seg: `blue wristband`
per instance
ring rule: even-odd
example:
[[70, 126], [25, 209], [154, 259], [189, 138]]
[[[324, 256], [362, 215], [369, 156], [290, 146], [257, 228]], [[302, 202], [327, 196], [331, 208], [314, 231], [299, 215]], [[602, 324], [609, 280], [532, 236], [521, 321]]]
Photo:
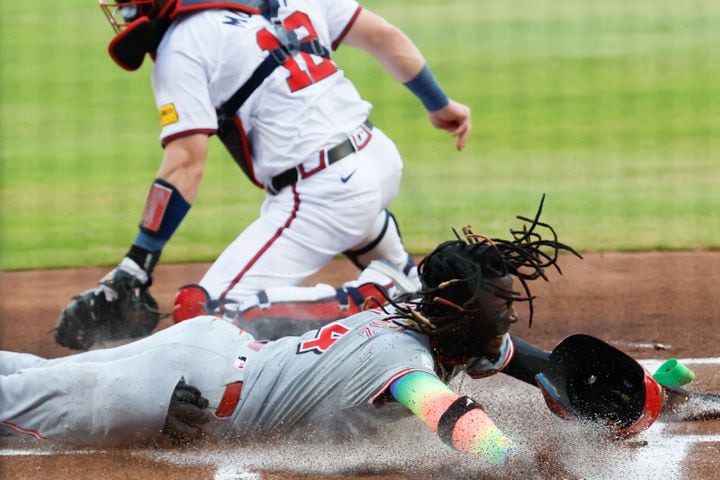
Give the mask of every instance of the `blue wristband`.
[[448, 105], [449, 101], [447, 96], [440, 86], [427, 64], [425, 64], [419, 73], [413, 79], [403, 84], [409, 89], [418, 97], [429, 112], [437, 111]]
[[191, 206], [173, 185], [161, 179], [156, 179], [152, 185], [147, 199], [143, 216], [139, 226], [140, 230], [134, 244], [151, 252], [160, 252], [165, 244], [171, 237], [182, 221]]

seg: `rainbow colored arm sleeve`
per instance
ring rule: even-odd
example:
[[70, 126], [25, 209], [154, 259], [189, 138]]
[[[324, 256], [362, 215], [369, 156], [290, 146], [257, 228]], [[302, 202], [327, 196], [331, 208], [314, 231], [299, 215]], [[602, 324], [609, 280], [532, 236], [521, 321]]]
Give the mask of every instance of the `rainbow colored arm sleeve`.
[[[397, 401], [406, 407], [423, 420], [431, 429], [437, 433], [440, 420], [443, 415], [461, 396], [455, 393], [436, 376], [426, 372], [418, 371], [413, 371], [395, 380], [390, 386], [390, 393]], [[477, 408], [471, 410], [459, 417], [452, 430], [452, 445], [459, 450], [480, 455], [494, 465], [503, 465], [509, 453], [514, 447], [514, 443], [500, 431], [482, 409]]]

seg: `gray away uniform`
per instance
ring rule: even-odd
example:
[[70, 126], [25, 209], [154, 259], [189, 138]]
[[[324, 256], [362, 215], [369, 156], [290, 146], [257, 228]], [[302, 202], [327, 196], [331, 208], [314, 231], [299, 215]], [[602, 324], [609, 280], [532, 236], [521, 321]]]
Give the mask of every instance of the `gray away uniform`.
[[[49, 360], [26, 354], [0, 352], [0, 424], [9, 430], [42, 438], [92, 445], [128, 444], [152, 441], [160, 436], [174, 387], [181, 378], [198, 388], [208, 400], [213, 414], [221, 403], [227, 384], [243, 381], [240, 399], [231, 417], [215, 418], [203, 428], [209, 437], [217, 439], [295, 433], [310, 436], [328, 433], [348, 436], [411, 413], [399, 404], [380, 406], [382, 394], [393, 380], [411, 371], [435, 372], [427, 336], [396, 326], [383, 311], [369, 310], [296, 337], [285, 337], [273, 342], [258, 343], [251, 335], [223, 320], [208, 316], [185, 321], [132, 344]], [[483, 365], [482, 370], [493, 373], [504, 366], [511, 356], [512, 344], [507, 337], [500, 361]]]

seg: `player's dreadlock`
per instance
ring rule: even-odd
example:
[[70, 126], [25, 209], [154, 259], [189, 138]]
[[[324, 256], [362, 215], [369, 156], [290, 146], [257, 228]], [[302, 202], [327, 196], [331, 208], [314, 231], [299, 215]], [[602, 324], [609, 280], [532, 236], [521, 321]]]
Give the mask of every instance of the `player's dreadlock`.
[[[519, 230], [510, 230], [513, 239], [506, 240], [473, 233], [469, 226], [463, 227], [463, 237], [453, 228], [457, 239], [443, 242], [418, 265], [423, 288], [419, 293], [419, 299], [409, 302], [411, 307], [403, 306], [396, 302], [390, 302], [399, 312], [396, 318], [399, 324], [424, 333], [435, 334], [450, 328], [459, 320], [474, 313], [482, 313], [481, 296], [485, 291], [508, 301], [529, 303], [529, 323], [531, 327], [534, 311], [533, 298], [527, 282], [541, 278], [548, 280], [544, 270], [550, 266], [563, 273], [556, 262], [560, 251], [564, 250], [582, 258], [573, 248], [558, 241], [554, 229], [548, 224], [539, 221], [545, 198], [543, 194], [537, 213], [533, 219], [522, 216], [515, 217], [525, 222]], [[507, 290], [490, 281], [510, 274], [520, 280], [524, 293]], [[541, 227], [549, 231], [552, 239], [544, 239], [538, 231]]]

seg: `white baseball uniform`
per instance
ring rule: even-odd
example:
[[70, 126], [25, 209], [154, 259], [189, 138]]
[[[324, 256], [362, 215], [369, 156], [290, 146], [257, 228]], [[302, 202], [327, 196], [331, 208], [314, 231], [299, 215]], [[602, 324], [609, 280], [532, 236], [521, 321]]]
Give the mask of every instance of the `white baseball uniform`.
[[[197, 317], [130, 344], [49, 360], [31, 355], [0, 351], [0, 425], [11, 431], [41, 439], [51, 439], [79, 444], [107, 445], [145, 442], [157, 439], [161, 434], [173, 389], [181, 378], [199, 389], [209, 402], [212, 420], [202, 428], [210, 438], [232, 441], [236, 437], [296, 434], [348, 436], [373, 430], [386, 423], [410, 414], [409, 410], [394, 402], [387, 392], [392, 381], [411, 371], [436, 372], [428, 336], [396, 326], [382, 310], [369, 310], [295, 337], [287, 337], [271, 342], [256, 342], [251, 335], [223, 320], [210, 316]], [[512, 356], [512, 342], [507, 334], [497, 362], [472, 362], [471, 376], [494, 373], [503, 368]]]
[[[241, 301], [268, 287], [298, 285], [339, 253], [355, 251], [359, 266], [380, 257], [407, 271], [413, 264], [403, 245], [396, 224], [386, 208], [398, 192], [403, 164], [394, 143], [378, 128], [364, 125], [371, 108], [332, 59], [300, 52], [272, 72], [240, 108], [236, 118], [250, 145], [251, 163], [246, 166], [254, 184], [268, 186], [274, 176], [295, 167], [300, 180], [275, 194], [269, 192], [261, 208], [260, 216], [239, 235], [217, 259], [199, 283], [215, 298]], [[270, 22], [262, 16], [229, 10], [209, 10], [182, 16], [173, 22], [158, 48], [152, 79], [153, 87], [161, 117], [163, 143], [193, 132], [215, 133], [218, 127], [216, 110], [233, 95], [277, 44]], [[336, 49], [361, 10], [356, 0], [286, 0], [280, 3], [279, 16], [288, 30], [293, 30], [300, 39], [315, 38], [330, 51]], [[349, 138], [355, 151], [328, 167], [327, 151]], [[318, 292], [308, 288], [308, 298], [317, 297]]]

